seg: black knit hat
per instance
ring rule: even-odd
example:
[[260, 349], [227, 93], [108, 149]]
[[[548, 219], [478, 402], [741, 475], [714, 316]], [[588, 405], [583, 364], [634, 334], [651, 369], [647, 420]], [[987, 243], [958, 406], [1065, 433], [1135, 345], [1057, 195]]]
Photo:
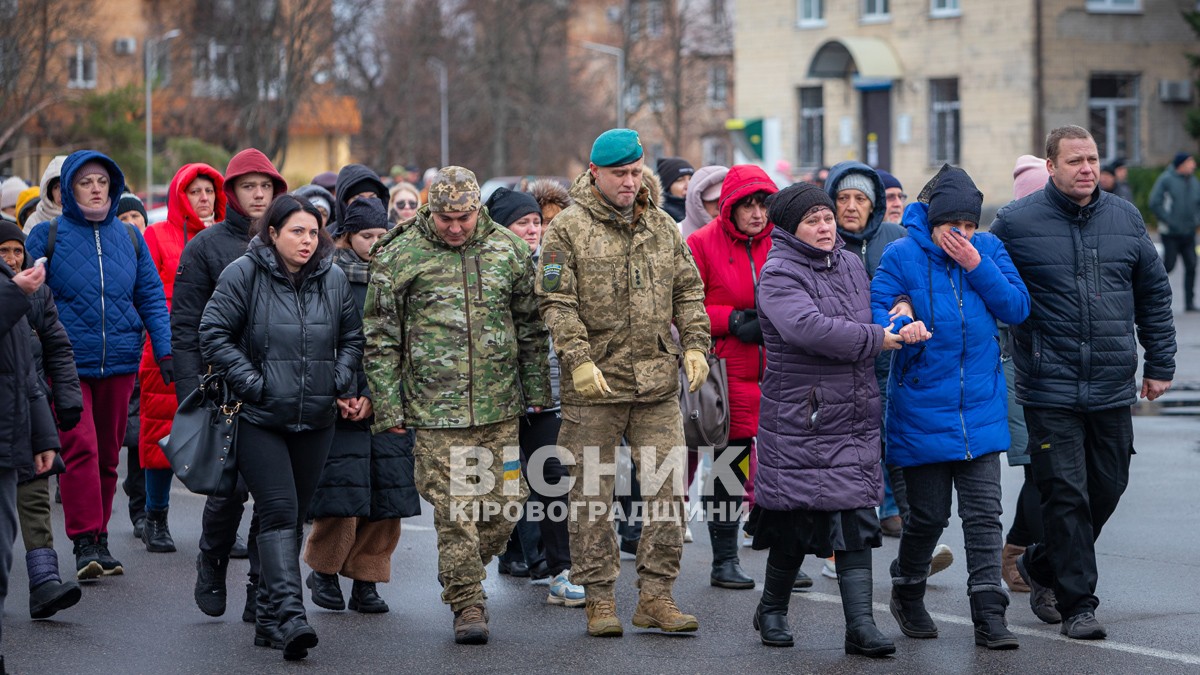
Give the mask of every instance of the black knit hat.
[[122, 194], [118, 204], [117, 212], [116, 214], [118, 218], [122, 215], [131, 211], [136, 211], [140, 213], [144, 221], [149, 225], [147, 213], [142, 200], [132, 193], [127, 192]]
[[340, 225], [338, 232], [339, 235], [355, 233], [363, 230], [380, 228], [389, 229], [391, 224], [388, 220], [386, 209], [379, 200], [370, 198], [360, 198], [350, 203], [346, 208], [344, 220]]
[[0, 219], [0, 243], [14, 240], [24, 244], [26, 236], [20, 227], [15, 223], [6, 219]]
[[524, 216], [534, 213], [541, 215], [541, 209], [535, 198], [528, 193], [515, 191], [501, 187], [495, 190], [489, 198], [485, 205], [492, 220], [499, 225], [507, 227]]
[[836, 207], [828, 194], [821, 188], [809, 183], [794, 183], [767, 198], [768, 218], [770, 222], [790, 233], [795, 233], [799, 224], [810, 211], [817, 207], [823, 207], [833, 211]]
[[656, 171], [659, 175], [662, 186], [665, 191], [669, 191], [671, 186], [675, 181], [684, 176], [688, 176], [694, 174], [694, 167], [684, 159], [676, 157], [665, 157], [658, 160], [656, 166]]
[[945, 164], [923, 189], [918, 200], [928, 203], [928, 218], [931, 228], [946, 222], [967, 221], [978, 224], [981, 216], [983, 196], [970, 177], [963, 169]]

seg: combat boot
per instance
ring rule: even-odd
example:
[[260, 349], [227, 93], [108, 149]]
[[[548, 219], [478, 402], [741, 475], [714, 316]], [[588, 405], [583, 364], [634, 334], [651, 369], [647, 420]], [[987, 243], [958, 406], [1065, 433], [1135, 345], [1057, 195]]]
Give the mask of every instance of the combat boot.
[[586, 601], [587, 625], [588, 634], [595, 637], [622, 637], [623, 629], [615, 610], [615, 601], [610, 598], [604, 598], [594, 599], [589, 597]]
[[462, 644], [482, 645], [487, 643], [489, 638], [488, 619], [485, 606], [481, 604], [475, 604], [454, 613], [454, 625], [455, 643]]
[[672, 598], [668, 595], [654, 596], [643, 594], [639, 594], [639, 601], [632, 618], [633, 626], [641, 628], [656, 628], [664, 632], [692, 632], [698, 630], [698, 622], [696, 617], [681, 612]]

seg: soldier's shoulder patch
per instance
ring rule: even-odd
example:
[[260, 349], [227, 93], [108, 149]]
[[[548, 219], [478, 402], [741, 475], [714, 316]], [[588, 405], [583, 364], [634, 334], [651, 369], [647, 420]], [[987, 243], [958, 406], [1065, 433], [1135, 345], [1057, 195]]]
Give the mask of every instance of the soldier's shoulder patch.
[[563, 266], [561, 261], [565, 257], [563, 253], [556, 251], [547, 251], [542, 254], [543, 259], [542, 272], [542, 288], [547, 292], [552, 292], [557, 291], [561, 283], [562, 268]]

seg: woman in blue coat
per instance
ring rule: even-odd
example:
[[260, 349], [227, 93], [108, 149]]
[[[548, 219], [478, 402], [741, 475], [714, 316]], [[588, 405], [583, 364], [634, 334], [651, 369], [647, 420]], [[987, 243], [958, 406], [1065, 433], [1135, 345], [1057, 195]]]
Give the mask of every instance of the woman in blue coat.
[[999, 650], [1018, 647], [1016, 637], [1008, 630], [1004, 616], [1008, 598], [1001, 584], [1002, 524], [999, 452], [1009, 449], [1006, 392], [996, 320], [1019, 325], [1030, 310], [1029, 294], [999, 239], [977, 231], [983, 197], [964, 170], [945, 165], [907, 209], [903, 220], [910, 236], [888, 245], [872, 282], [872, 308], [876, 322], [891, 325], [890, 309], [902, 295], [911, 301], [915, 316], [898, 331], [907, 343], [893, 358], [889, 380], [886, 429], [889, 462], [903, 468], [910, 506], [897, 559], [892, 564], [892, 612], [906, 635], [916, 638], [937, 638], [937, 628], [922, 605], [932, 552], [949, 520], [953, 487], [957, 492], [969, 571], [968, 586], [976, 644]]

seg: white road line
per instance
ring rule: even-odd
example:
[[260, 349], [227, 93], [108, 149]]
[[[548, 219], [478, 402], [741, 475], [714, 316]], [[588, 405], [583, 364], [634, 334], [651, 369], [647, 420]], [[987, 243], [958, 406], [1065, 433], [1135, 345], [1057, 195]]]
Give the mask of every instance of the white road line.
[[[1106, 640], [1073, 640], [1056, 632], [1050, 633], [1045, 631], [1010, 625], [1009, 630], [1018, 635], [1041, 638], [1086, 647], [1092, 647], [1173, 661], [1191, 665], [1200, 665], [1200, 655], [1175, 652], [1165, 650]], [[832, 604], [841, 604], [841, 596], [816, 592], [796, 593], [801, 598]], [[973, 627], [973, 623], [969, 618], [940, 613], [930, 612], [930, 616], [940, 622]], [[874, 609], [885, 616], [890, 615], [889, 605], [882, 603], [873, 603]]]

